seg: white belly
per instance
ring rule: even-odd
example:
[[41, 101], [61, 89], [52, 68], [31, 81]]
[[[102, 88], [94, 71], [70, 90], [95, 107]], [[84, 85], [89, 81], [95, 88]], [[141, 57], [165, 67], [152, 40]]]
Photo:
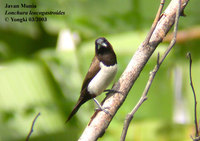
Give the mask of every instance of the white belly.
[[117, 64], [113, 65], [114, 66], [109, 66], [109, 67], [104, 65], [103, 63], [100, 63], [100, 67], [101, 69], [97, 74], [90, 82], [88, 86], [88, 90], [90, 93], [91, 94], [95, 94], [96, 96], [102, 93], [108, 86], [115, 76], [117, 71]]

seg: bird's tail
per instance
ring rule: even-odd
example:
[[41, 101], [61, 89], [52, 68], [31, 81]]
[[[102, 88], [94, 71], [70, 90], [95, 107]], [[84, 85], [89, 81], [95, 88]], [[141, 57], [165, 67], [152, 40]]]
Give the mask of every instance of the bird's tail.
[[83, 99], [85, 98], [80, 98], [74, 108], [66, 121], [66, 123], [74, 116], [79, 109], [81, 105], [85, 103], [87, 100]]

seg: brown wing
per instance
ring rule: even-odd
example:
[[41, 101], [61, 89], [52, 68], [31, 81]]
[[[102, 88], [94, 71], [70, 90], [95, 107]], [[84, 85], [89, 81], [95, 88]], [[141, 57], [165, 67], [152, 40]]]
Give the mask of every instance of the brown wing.
[[93, 59], [87, 74], [86, 75], [82, 85], [81, 91], [88, 86], [88, 85], [91, 80], [98, 72], [100, 70], [99, 61], [96, 56], [93, 58]]
[[87, 89], [87, 87], [92, 78], [97, 74], [100, 69], [99, 62], [99, 61], [96, 56], [93, 59], [93, 60], [88, 71], [88, 73], [87, 73], [82, 85], [81, 92], [81, 94], [78, 101], [76, 105], [69, 116], [66, 122], [68, 122], [76, 113], [82, 104], [83, 104], [90, 99], [96, 96], [94, 95], [92, 95], [88, 94]]

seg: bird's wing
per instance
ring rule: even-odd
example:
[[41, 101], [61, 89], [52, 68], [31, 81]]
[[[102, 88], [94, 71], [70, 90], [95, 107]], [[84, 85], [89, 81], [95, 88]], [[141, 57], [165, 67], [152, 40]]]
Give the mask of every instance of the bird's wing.
[[99, 61], [96, 56], [93, 58], [93, 59], [87, 74], [86, 75], [82, 85], [81, 91], [88, 86], [88, 85], [91, 80], [99, 71], [100, 70]]

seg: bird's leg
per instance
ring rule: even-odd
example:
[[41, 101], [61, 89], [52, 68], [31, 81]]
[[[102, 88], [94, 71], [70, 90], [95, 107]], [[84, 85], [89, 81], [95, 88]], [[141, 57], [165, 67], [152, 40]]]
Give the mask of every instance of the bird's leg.
[[99, 108], [95, 110], [100, 110], [105, 112], [107, 114], [111, 114], [109, 112], [104, 109], [108, 109], [108, 107], [104, 108], [103, 108], [99, 102], [94, 98], [93, 99], [94, 101], [98, 107]]
[[105, 94], [108, 95], [112, 93], [118, 93], [123, 95], [122, 92], [116, 90], [110, 89], [105, 90], [103, 91], [107, 93]]

